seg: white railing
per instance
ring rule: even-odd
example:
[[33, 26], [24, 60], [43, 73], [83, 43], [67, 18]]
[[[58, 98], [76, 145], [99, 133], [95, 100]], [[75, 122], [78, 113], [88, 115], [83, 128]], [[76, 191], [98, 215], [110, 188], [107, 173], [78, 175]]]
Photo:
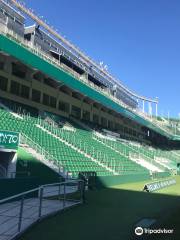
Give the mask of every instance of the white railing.
[[119, 105], [124, 107], [124, 108], [129, 110], [134, 113], [151, 122], [158, 127], [170, 134], [174, 134], [168, 129], [163, 127], [163, 125], [159, 125], [159, 121], [154, 121], [148, 114], [144, 113], [138, 109], [134, 109], [129, 106], [122, 101], [111, 94], [109, 89], [103, 89], [99, 87], [93, 83], [83, 76], [73, 71], [73, 70], [61, 63], [59, 61], [52, 57], [41, 49], [40, 47], [36, 46], [31, 42], [26, 40], [13, 31], [9, 29], [4, 25], [0, 24], [0, 34], [1, 34], [6, 36], [12, 40], [17, 42], [21, 46], [26, 48], [44, 60], [54, 65], [58, 68], [69, 73], [79, 81], [90, 87], [94, 90], [94, 89], [105, 96], [109, 98], [115, 102]]
[[[91, 157], [91, 160], [94, 159], [98, 162], [97, 163], [115, 174], [117, 174], [117, 172], [115, 170], [115, 165], [113, 161], [108, 161], [107, 155], [104, 153], [100, 151], [95, 151], [95, 149], [86, 142], [81, 141], [73, 132], [70, 132], [64, 129], [53, 128], [53, 126], [48, 124], [49, 123], [44, 123], [44, 122], [40, 120], [38, 121], [40, 126], [48, 131], [52, 134], [64, 141], [65, 142], [63, 143], [70, 144], [71, 147], [74, 147], [74, 150], [79, 151], [84, 155], [88, 156], [88, 158]], [[95, 157], [95, 153], [97, 153], [96, 155]], [[91, 150], [91, 151], [88, 150], [92, 149]]]
[[58, 160], [47, 151], [43, 148], [37, 143], [34, 142], [34, 141], [24, 134], [21, 133], [21, 143], [22, 143], [33, 149], [38, 155], [38, 158], [39, 160], [44, 162], [44, 160], [48, 162], [49, 164], [53, 165], [53, 168], [57, 167], [56, 168], [56, 172], [60, 173], [58, 174], [63, 174], [64, 176], [69, 177], [68, 172], [65, 171], [63, 166], [60, 160], [58, 158]]
[[129, 145], [122, 142], [120, 142], [121, 146], [121, 148], [123, 144], [123, 149], [120, 150], [118, 146], [118, 142], [116, 142], [99, 137], [95, 134], [93, 134], [93, 137], [98, 140], [98, 141], [103, 143], [107, 146], [112, 147], [110, 148], [118, 152], [125, 157], [126, 157], [130, 159], [132, 158], [137, 159], [142, 159], [161, 169], [165, 171], [166, 170], [168, 170], [160, 164], [154, 159], [156, 158], [150, 158], [150, 157], [146, 155], [145, 151], [144, 149], [144, 153], [139, 151], [135, 148], [134, 148]]
[[85, 183], [81, 180], [71, 180], [73, 181], [68, 181], [50, 184], [43, 185], [37, 188], [16, 195], [5, 199], [0, 200], [0, 217], [1, 221], [0, 234], [0, 240], [3, 239], [10, 240], [15, 238], [22, 233], [33, 224], [42, 219], [63, 210], [83, 203], [85, 198]]

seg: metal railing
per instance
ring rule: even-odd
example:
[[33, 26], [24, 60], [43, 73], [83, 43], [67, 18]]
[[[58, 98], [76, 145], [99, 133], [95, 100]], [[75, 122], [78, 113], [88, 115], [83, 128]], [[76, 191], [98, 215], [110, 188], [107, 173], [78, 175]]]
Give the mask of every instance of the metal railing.
[[126, 104], [121, 100], [117, 98], [111, 94], [109, 89], [103, 89], [99, 87], [87, 79], [86, 77], [79, 74], [74, 71], [70, 68], [64, 65], [64, 64], [52, 57], [41, 49], [39, 46], [36, 46], [31, 42], [27, 40], [20, 36], [12, 30], [8, 29], [4, 24], [3, 26], [0, 22], [0, 34], [6, 36], [12, 40], [16, 42], [23, 47], [24, 47], [29, 50], [34, 54], [38, 56], [49, 63], [54, 65], [58, 68], [66, 72], [67, 72], [78, 80], [94, 90], [94, 89], [105, 96], [109, 98], [115, 102], [119, 105], [124, 107], [124, 108], [129, 110], [134, 113], [149, 121], [164, 131], [170, 134], [174, 134], [175, 133], [171, 131], [159, 123], [159, 121], [152, 119], [152, 117], [145, 113], [144, 113], [138, 109], [131, 108], [130, 106]]
[[34, 150], [38, 156], [37, 156], [39, 160], [47, 164], [57, 172], [60, 174], [62, 174], [68, 178], [69, 177], [68, 172], [65, 171], [63, 165], [60, 160], [58, 160], [42, 147], [37, 143], [32, 140], [32, 139], [25, 135], [26, 134], [21, 133], [21, 145], [22, 143], [28, 146], [28, 148], [30, 148]]
[[[67, 130], [59, 129], [54, 129], [52, 125], [50, 126], [42, 121], [39, 121], [39, 125], [43, 128], [50, 132], [53, 135], [57, 137], [66, 144], [68, 144], [76, 151], [81, 151], [82, 154], [91, 157], [91, 161], [92, 159], [92, 158], [97, 161], [97, 164], [102, 166], [106, 168], [106, 170], [109, 169], [109, 171], [115, 173], [113, 174], [117, 174], [117, 173], [114, 169], [114, 165], [111, 166], [107, 160], [107, 156], [102, 152], [101, 151], [97, 151], [97, 155], [95, 156], [94, 157], [95, 149], [91, 146], [89, 146], [87, 142], [83, 142], [80, 138], [79, 140], [76, 134], [75, 136], [73, 132], [69, 133]], [[71, 172], [68, 172], [67, 175], [70, 176]], [[63, 132], [66, 133], [64, 136]], [[88, 150], [92, 149], [91, 150], [91, 151]], [[51, 150], [53, 150], [52, 148]]]
[[[121, 146], [116, 142], [114, 141], [108, 140], [104, 138], [99, 137], [94, 133], [93, 135], [94, 139], [98, 140], [98, 141], [103, 143], [107, 146], [112, 147], [110, 148], [118, 152], [125, 157], [129, 158], [130, 159], [137, 159], [141, 160], [141, 159], [145, 160], [145, 161], [150, 163], [160, 169], [166, 172], [167, 168], [163, 166], [155, 160], [155, 157], [152, 158], [146, 155], [144, 150], [144, 153], [135, 148], [131, 147], [130, 144], [126, 144], [122, 142], [120, 142]], [[143, 148], [140, 146], [142, 149], [143, 151]], [[123, 149], [122, 147], [123, 145]]]
[[43, 185], [38, 188], [33, 189], [29, 191], [24, 192], [8, 198], [0, 200], [0, 217], [1, 221], [0, 234], [0, 240], [3, 239], [9, 240], [14, 238], [23, 232], [33, 224], [45, 217], [55, 214], [55, 213], [74, 206], [83, 203], [85, 198], [85, 188], [84, 181], [80, 180], [74, 180], [70, 181]]

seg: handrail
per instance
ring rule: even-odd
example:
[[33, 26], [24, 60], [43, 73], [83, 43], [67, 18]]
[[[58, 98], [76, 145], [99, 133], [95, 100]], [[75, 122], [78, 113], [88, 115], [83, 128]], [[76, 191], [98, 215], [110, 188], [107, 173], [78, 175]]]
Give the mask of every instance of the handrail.
[[[71, 183], [73, 183], [77, 181], [78, 180], [68, 180], [60, 183], [59, 184], [59, 182], [47, 184], [41, 185], [41, 187], [46, 187], [55, 185], [59, 185], [60, 184], [60, 185], [66, 183], [66, 184]], [[79, 182], [83, 182], [83, 180], [78, 179]]]
[[87, 85], [92, 87], [93, 89], [95, 88], [98, 92], [99, 90], [102, 94], [106, 95], [115, 101], [119, 104], [124, 106], [125, 107], [130, 107], [124, 103], [124, 102], [112, 95], [111, 95], [109, 90], [106, 90], [101, 88], [97, 86], [93, 83], [83, 77], [77, 73], [76, 73], [62, 63], [61, 64], [58, 60], [54, 59], [49, 55], [40, 49], [39, 47], [35, 46], [30, 42], [26, 40], [20, 36], [16, 33], [9, 29], [5, 26], [2, 26], [1, 30], [0, 28], [1, 34], [9, 35], [7, 36], [9, 37], [13, 37], [12, 41], [13, 40], [18, 41], [18, 43], [24, 47], [27, 47], [33, 51], [33, 53], [41, 57], [52, 64], [56, 65], [57, 67], [69, 72], [80, 81]]
[[[87, 152], [83, 150], [76, 145], [76, 147], [73, 142], [74, 141], [70, 141], [73, 139], [71, 135], [71, 138], [69, 134], [68, 136], [69, 138], [68, 140], [63, 138], [63, 137], [59, 135], [59, 132], [53, 133], [50, 129], [46, 128], [49, 126], [45, 125], [42, 125], [43, 128], [49, 131], [53, 134], [54, 134], [64, 140], [66, 143], [71, 144], [77, 149], [82, 151], [84, 155], [88, 153]], [[106, 160], [103, 155], [103, 165], [105, 168], [109, 168], [109, 170], [115, 173], [115, 170], [114, 170], [105, 164], [104, 163]], [[93, 158], [97, 160], [98, 160], [98, 164], [102, 164], [101, 163], [98, 159], [99, 158], [94, 158], [91, 154], [91, 158]], [[61, 131], [65, 131], [66, 133], [66, 130], [59, 130]], [[41, 125], [41, 122], [40, 123]]]
[[131, 112], [136, 114], [140, 116], [144, 119], [151, 122], [154, 126], [156, 126], [169, 134], [173, 135], [178, 136], [170, 131], [169, 129], [165, 128], [150, 117], [146, 114], [137, 109], [132, 108], [126, 104], [121, 100], [110, 94], [110, 92], [99, 87], [94, 84], [87, 79], [83, 78], [77, 73], [76, 73], [63, 64], [53, 58], [38, 47], [33, 45], [32, 42], [27, 41], [12, 30], [8, 29], [7, 27], [0, 24], [0, 34], [7, 36], [7, 37], [21, 45], [31, 51], [36, 55], [43, 59], [51, 64], [53, 64], [57, 67], [76, 78], [76, 79], [89, 87], [93, 88], [91, 89], [96, 89], [97, 91], [110, 99]]
[[[154, 164], [155, 166], [164, 170], [166, 170], [166, 168], [161, 166], [161, 165], [156, 162], [155, 159], [152, 159], [144, 154], [145, 153], [139, 152], [138, 151], [138, 150], [131, 147], [131, 146], [124, 144], [126, 143], [121, 142], [122, 145], [126, 147], [124, 148], [128, 148], [130, 151], [134, 151], [130, 153], [134, 153], [133, 152], [139, 155], [138, 156], [138, 157], [142, 157], [143, 159], [148, 161], [149, 162]], [[97, 139], [101, 142], [103, 143], [103, 140], [104, 140], [107, 145], [120, 153], [121, 154], [127, 157], [126, 155], [125, 155], [116, 148], [114, 146], [112, 147], [112, 146], [108, 144], [107, 139], [103, 138], [105, 139], [102, 139], [99, 137], [98, 139], [98, 136], [94, 134], [95, 139]], [[116, 141], [115, 143], [117, 144]]]
[[65, 173], [64, 168], [60, 161], [58, 159], [58, 165], [57, 163], [57, 159], [52, 155], [44, 149], [37, 143], [36, 143], [31, 139], [23, 133], [21, 133], [22, 137], [25, 141], [29, 141], [33, 146], [37, 152], [37, 153], [41, 155], [44, 159], [54, 163], [54, 164], [58, 169], [62, 168], [63, 170], [63, 174], [66, 174], [66, 171]]
[[83, 180], [76, 179], [78, 180], [72, 180], [71, 183], [67, 181], [56, 183], [42, 185], [36, 188], [14, 195], [0, 200], [0, 205], [1, 225], [0, 238], [10, 240], [14, 239], [22, 233], [33, 224], [39, 220], [48, 216], [56, 213], [70, 207], [78, 205], [84, 203], [85, 197], [85, 184]]
[[43, 27], [45, 29], [53, 36], [67, 46], [69, 49], [74, 51], [74, 55], [75, 53], [86, 65], [89, 64], [92, 66], [97, 73], [104, 77], [104, 76], [109, 78], [127, 93], [131, 95], [131, 97], [134, 97], [151, 102], [156, 103], [158, 102], [156, 98], [156, 100], [142, 96], [139, 95], [130, 90], [126, 87], [119, 81], [109, 73], [100, 66], [93, 60], [88, 56], [84, 54], [80, 49], [75, 46], [56, 31], [53, 29], [46, 23], [31, 11], [17, 1], [15, 0], [11, 0], [12, 5], [13, 4], [19, 9], [26, 14], [32, 19], [39, 25]]
[[4, 202], [10, 201], [10, 200], [18, 198], [21, 196], [26, 195], [35, 191], [40, 190], [40, 188], [42, 188], [55, 185], [62, 185], [70, 183], [83, 182], [83, 180], [81, 180], [77, 179], [79, 180], [74, 180], [68, 181], [70, 180], [62, 182], [58, 183], [60, 182], [49, 184], [45, 184], [33, 189], [17, 194], [7, 198], [3, 199], [0, 200], [0, 204], [2, 204]]
[[19, 197], [33, 192], [39, 190], [39, 186], [38, 188], [35, 188], [31, 190], [23, 192], [19, 194], [14, 195], [10, 197], [0, 200], [0, 204], [4, 203], [5, 202], [9, 201], [13, 199], [15, 199]]
[[55, 160], [54, 156], [53, 156], [50, 154], [45, 150], [44, 149], [43, 147], [42, 147], [37, 143], [33, 141], [33, 140], [23, 133], [20, 134], [35, 146], [37, 146], [38, 148], [36, 148], [37, 151], [38, 149], [39, 148], [41, 150], [40, 153], [42, 155], [44, 155], [45, 152], [45, 155], [49, 157], [54, 160]]

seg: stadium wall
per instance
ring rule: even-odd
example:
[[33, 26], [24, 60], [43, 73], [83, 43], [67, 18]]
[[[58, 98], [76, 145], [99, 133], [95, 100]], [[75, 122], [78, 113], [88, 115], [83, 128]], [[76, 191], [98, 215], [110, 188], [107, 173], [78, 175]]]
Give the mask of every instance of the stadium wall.
[[0, 199], [6, 198], [15, 195], [38, 187], [41, 185], [63, 181], [64, 179], [58, 175], [58, 174], [42, 163], [35, 158], [30, 154], [20, 147], [18, 150], [17, 155], [16, 178], [4, 178], [0, 179]]
[[[69, 88], [62, 83], [61, 87], [52, 87], [44, 83], [45, 78], [48, 78], [42, 73], [38, 73], [41, 75], [41, 79], [39, 81], [34, 78], [35, 71], [27, 66], [25, 66], [21, 63], [20, 63], [23, 70], [25, 74], [25, 78], [21, 78], [14, 75], [12, 71], [12, 65], [15, 61], [17, 65], [18, 64], [17, 60], [10, 56], [3, 56], [1, 53], [0, 58], [0, 63], [3, 63], [4, 65], [2, 69], [0, 69], [0, 92], [1, 98], [7, 99], [12, 101], [16, 100], [16, 102], [30, 106], [39, 110], [39, 113], [46, 111], [61, 115], [65, 117], [69, 117], [69, 115], [72, 115], [72, 110], [73, 106], [80, 109], [80, 118], [101, 125], [106, 128], [110, 128], [112, 130], [119, 130], [122, 134], [128, 136], [129, 135], [135, 138], [139, 138], [139, 135], [143, 136], [143, 138], [147, 138], [147, 134], [141, 130], [141, 126], [135, 122], [117, 115], [117, 113], [110, 111], [99, 103], [98, 104], [89, 99], [88, 98], [88, 103], [84, 100], [86, 97], [79, 93], [75, 92], [75, 90]], [[49, 98], [53, 98], [56, 102], [54, 107], [49, 106], [43, 102], [44, 95], [48, 96]], [[40, 93], [40, 97], [39, 102], [33, 100], [32, 93], [35, 90]], [[29, 93], [29, 97], [22, 96], [22, 88], [27, 88]], [[60, 103], [66, 104], [68, 105], [68, 109], [61, 110], [59, 106]], [[18, 84], [19, 92], [14, 92], [16, 87], [12, 84]], [[89, 119], [85, 119], [84, 113], [89, 113]], [[74, 93], [78, 94], [78, 99], [72, 94]], [[67, 92], [63, 92], [62, 88], [65, 87]], [[102, 118], [106, 120], [102, 122]], [[95, 121], [95, 117], [98, 118]]]
[[171, 176], [171, 173], [170, 172], [157, 172], [153, 173], [153, 178], [158, 178], [156, 179], [163, 178]]
[[176, 139], [175, 137], [169, 134], [152, 123], [139, 116], [132, 112], [124, 108], [101, 93], [98, 92], [89, 86], [77, 80], [77, 79], [66, 72], [50, 64], [20, 45], [4, 36], [0, 35], [0, 49], [5, 52], [17, 58], [24, 63], [38, 70], [43, 72], [49, 76], [61, 82], [62, 81], [68, 86], [77, 91], [79, 91], [83, 94], [98, 102], [112, 110], [123, 115], [124, 116], [145, 126], [167, 137], [172, 139]]
[[17, 163], [17, 167], [16, 178], [22, 179], [20, 178], [25, 177], [27, 178], [28, 175], [31, 178], [36, 178], [37, 180], [38, 185], [46, 184], [51, 183], [58, 182], [61, 180], [63, 180], [63, 178], [59, 176], [59, 174], [55, 172], [44, 164], [35, 158], [30, 154], [25, 151], [24, 149], [20, 148], [19, 148], [18, 152]]
[[162, 173], [157, 173], [152, 176], [149, 174], [135, 174], [116, 176], [102, 176], [90, 177], [89, 183], [91, 184], [91, 182], [95, 184], [97, 188], [101, 188], [114, 186], [126, 183], [137, 182], [144, 181], [148, 180], [157, 179], [165, 178], [170, 176], [170, 173], [168, 172], [160, 172]]
[[124, 183], [137, 182], [142, 181], [149, 180], [151, 179], [149, 174], [133, 174], [129, 175], [113, 176], [99, 176], [95, 177], [95, 180], [93, 179], [94, 177], [90, 177], [90, 182], [95, 182], [97, 188], [111, 187], [112, 186], [119, 185]]
[[0, 190], [1, 188], [0, 195], [0, 199], [8, 198], [8, 197], [19, 194], [20, 193], [31, 190], [32, 189], [37, 188], [39, 185], [38, 179], [36, 178], [17, 178], [13, 179], [0, 179]]

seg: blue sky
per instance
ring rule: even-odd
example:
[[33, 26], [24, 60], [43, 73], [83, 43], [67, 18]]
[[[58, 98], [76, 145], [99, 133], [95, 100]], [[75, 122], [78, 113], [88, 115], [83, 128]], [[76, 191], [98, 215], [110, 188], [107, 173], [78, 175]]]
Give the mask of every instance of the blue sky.
[[107, 64], [110, 72], [121, 80], [126, 86], [140, 94], [150, 97], [159, 97], [159, 113], [167, 116], [169, 111], [171, 116], [177, 116], [180, 111], [180, 13], [180, 1], [176, 0], [85, 0], [51, 0], [30, 0], [32, 1], [25, 0], [27, 6], [33, 9], [47, 20], [64, 35], [76, 45], [78, 46], [97, 62], [102, 61]]

